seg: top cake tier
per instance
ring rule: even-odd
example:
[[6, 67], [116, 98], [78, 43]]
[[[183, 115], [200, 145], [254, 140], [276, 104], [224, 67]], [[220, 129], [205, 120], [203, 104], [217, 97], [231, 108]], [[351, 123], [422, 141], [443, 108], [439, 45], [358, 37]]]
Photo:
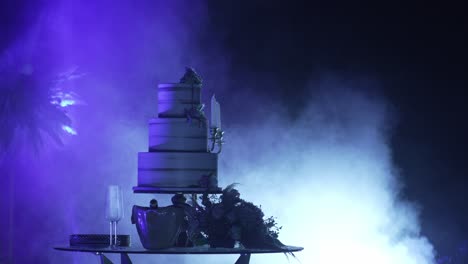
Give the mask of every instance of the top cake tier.
[[174, 117], [176, 118], [185, 117], [187, 112], [201, 104], [201, 84], [173, 83], [169, 83], [165, 84], [158, 84], [158, 117], [164, 118], [167, 117]]

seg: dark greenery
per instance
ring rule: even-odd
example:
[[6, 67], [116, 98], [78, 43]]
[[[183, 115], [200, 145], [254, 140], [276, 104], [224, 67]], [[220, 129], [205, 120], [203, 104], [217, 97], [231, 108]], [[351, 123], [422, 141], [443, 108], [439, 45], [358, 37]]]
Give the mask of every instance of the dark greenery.
[[278, 239], [279, 230], [282, 229], [277, 224], [273, 217], [265, 218], [261, 208], [240, 198], [240, 193], [235, 189], [235, 185], [231, 185], [224, 189], [221, 196], [204, 194], [201, 198], [202, 206], [196, 204], [189, 220], [190, 230], [189, 235], [193, 240], [195, 245], [205, 242], [212, 247], [226, 247], [230, 248], [234, 247], [236, 241], [246, 248], [276, 248], [284, 246]]
[[0, 134], [0, 148], [1, 152], [7, 151], [15, 138], [22, 137], [37, 151], [43, 146], [45, 137], [49, 137], [58, 144], [62, 145], [61, 135], [62, 131], [62, 125], [70, 125], [71, 121], [64, 109], [54, 102], [54, 93], [58, 83], [53, 81], [48, 81], [36, 74], [4, 70], [0, 72], [0, 127], [2, 128]]

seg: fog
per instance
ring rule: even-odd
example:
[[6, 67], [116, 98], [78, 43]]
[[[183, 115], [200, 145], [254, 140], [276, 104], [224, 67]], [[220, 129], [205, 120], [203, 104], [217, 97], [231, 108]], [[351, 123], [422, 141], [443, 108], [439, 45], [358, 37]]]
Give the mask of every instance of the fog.
[[[416, 207], [400, 199], [399, 191], [401, 184], [391, 157], [391, 150], [388, 144], [392, 121], [391, 109], [381, 98], [369, 96], [359, 91], [358, 87], [343, 87], [347, 84], [334, 83], [311, 95], [309, 104], [296, 121], [291, 121], [286, 114], [281, 114], [281, 107], [270, 107], [275, 114], [268, 116], [254, 116], [257, 122], [247, 126], [241, 126], [229, 132], [223, 159], [223, 176], [241, 183], [240, 188], [244, 198], [261, 204], [266, 215], [275, 215], [283, 228], [280, 239], [288, 244], [304, 245], [305, 250], [297, 256], [304, 263], [432, 263], [433, 251], [431, 244], [420, 233]], [[262, 257], [265, 263], [285, 263], [282, 258]]]
[[[229, 88], [228, 57], [216, 43], [207, 46], [199, 45], [208, 14], [206, 6], [176, 2], [144, 2], [137, 4], [97, 4], [60, 1], [44, 6], [35, 24], [1, 55], [19, 68], [24, 63], [32, 64], [39, 79], [37, 68], [57, 74], [77, 67], [84, 75], [66, 85], [80, 96], [83, 104], [70, 106], [68, 110], [78, 135], [64, 135], [64, 148], [47, 143], [39, 154], [31, 152], [26, 138], [16, 144], [14, 154], [10, 153], [2, 165], [2, 212], [7, 212], [8, 218], [3, 218], [2, 223], [9, 226], [8, 232], [2, 234], [1, 258], [22, 263], [90, 263], [98, 258], [90, 254], [53, 251], [52, 246], [68, 244], [68, 235], [75, 233], [106, 233], [109, 228], [104, 216], [106, 185], [117, 184], [123, 187], [126, 215], [118, 225], [119, 233], [131, 234], [133, 246], [140, 244], [135, 227], [131, 225], [129, 216], [132, 204], [146, 205], [153, 195], [131, 193], [137, 179], [137, 152], [147, 151], [147, 120], [157, 113], [156, 82], [178, 82], [186, 66], [193, 66], [205, 80], [204, 99], [216, 93], [222, 109], [226, 143], [220, 157], [219, 180], [222, 187], [234, 182], [238, 183], [242, 198], [261, 206], [266, 216], [274, 215], [282, 228], [279, 239], [285, 244], [305, 247], [304, 251], [296, 254], [300, 263], [391, 263], [412, 264], [433, 263], [433, 249], [429, 241], [420, 234], [417, 206], [402, 199], [399, 193], [402, 183], [397, 167], [392, 161], [390, 139], [395, 116], [385, 98], [369, 94], [356, 83], [336, 82], [309, 82], [306, 104], [296, 115], [291, 115], [288, 103], [255, 92], [255, 86]], [[151, 263], [155, 260], [177, 263], [234, 263], [237, 256], [136, 256], [130, 256], [135, 263]], [[281, 254], [251, 256], [252, 263], [286, 263], [287, 259]], [[157, 195], [161, 205], [169, 204], [170, 195]], [[238, 80], [253, 83], [245, 76], [237, 76]], [[242, 110], [232, 101], [242, 102]]]

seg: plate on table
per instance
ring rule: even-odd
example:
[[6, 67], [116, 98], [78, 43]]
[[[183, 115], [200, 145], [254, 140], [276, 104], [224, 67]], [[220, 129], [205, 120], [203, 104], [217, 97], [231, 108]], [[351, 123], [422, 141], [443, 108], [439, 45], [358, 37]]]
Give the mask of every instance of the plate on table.
[[[96, 247], [100, 248], [101, 247], [108, 247], [110, 242], [110, 234], [71, 234], [70, 237], [70, 246], [77, 246]], [[130, 247], [130, 235], [117, 235], [117, 245], [123, 247]]]

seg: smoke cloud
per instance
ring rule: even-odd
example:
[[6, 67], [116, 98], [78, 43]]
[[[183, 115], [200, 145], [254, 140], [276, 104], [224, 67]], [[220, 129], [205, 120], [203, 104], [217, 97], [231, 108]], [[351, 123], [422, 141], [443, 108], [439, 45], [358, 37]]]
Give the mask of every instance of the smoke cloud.
[[[129, 214], [132, 204], [146, 205], [154, 195], [133, 194], [131, 188], [136, 185], [137, 152], [147, 150], [147, 120], [156, 113], [156, 82], [175, 82], [181, 77], [185, 66], [193, 66], [205, 79], [204, 99], [216, 92], [223, 108], [223, 126], [226, 131], [226, 144], [220, 157], [219, 181], [222, 187], [238, 181], [242, 198], [260, 205], [267, 216], [274, 215], [282, 227], [280, 238], [283, 243], [305, 247], [304, 251], [296, 254], [301, 263], [391, 263], [412, 264], [433, 263], [433, 249], [427, 239], [421, 236], [416, 207], [400, 199], [398, 174], [392, 161], [389, 140], [392, 118], [389, 107], [382, 98], [361, 92], [358, 87], [344, 83], [311, 83], [306, 106], [293, 117], [286, 104], [254, 93], [255, 87], [229, 88], [228, 62], [221, 48], [203, 47], [197, 42], [202, 34], [208, 13], [205, 7], [181, 1], [139, 2], [134, 4], [110, 3], [77, 3], [62, 1], [45, 7], [33, 32], [25, 39], [42, 45], [28, 49], [32, 63], [45, 58], [38, 55], [47, 46], [48, 68], [53, 70], [76, 66], [87, 74], [69, 85], [86, 104], [69, 109], [78, 135], [67, 135], [65, 148], [47, 146], [39, 156], [33, 154], [24, 146], [2, 166], [2, 212], [12, 212], [13, 224], [4, 219], [11, 228], [2, 238], [1, 256], [7, 262], [13, 253], [15, 263], [89, 263], [98, 259], [90, 254], [53, 251], [52, 246], [68, 243], [68, 235], [74, 233], [106, 233], [109, 228], [104, 216], [106, 185], [117, 184], [123, 187], [127, 215], [119, 224], [120, 233], [131, 234], [134, 246], [140, 244], [135, 227], [130, 224]], [[135, 263], [152, 263], [154, 259], [176, 263], [234, 263], [237, 256], [139, 256], [131, 256]], [[252, 256], [252, 263], [285, 263], [286, 259], [281, 254]], [[161, 205], [169, 204], [169, 195], [157, 195]], [[315, 85], [323, 86], [317, 93]]]
[[[391, 158], [391, 150], [388, 144], [392, 121], [391, 109], [382, 98], [367, 95], [356, 87], [351, 87], [345, 83], [332, 82], [327, 84], [313, 83], [311, 87], [321, 86], [318, 92], [311, 93], [309, 104], [294, 121], [279, 104], [269, 107], [271, 115], [255, 115], [251, 125], [228, 129], [227, 143], [223, 156], [223, 179], [226, 184], [229, 180], [239, 182], [242, 196], [261, 205], [266, 215], [274, 215], [283, 228], [279, 238], [287, 244], [303, 245], [306, 249], [298, 255], [302, 263], [433, 263], [433, 248], [426, 238], [421, 236], [418, 220], [417, 207], [400, 199], [398, 175]], [[270, 256], [254, 256], [261, 263], [284, 263], [281, 258]]]

